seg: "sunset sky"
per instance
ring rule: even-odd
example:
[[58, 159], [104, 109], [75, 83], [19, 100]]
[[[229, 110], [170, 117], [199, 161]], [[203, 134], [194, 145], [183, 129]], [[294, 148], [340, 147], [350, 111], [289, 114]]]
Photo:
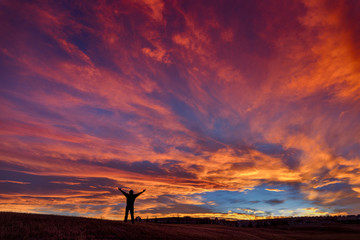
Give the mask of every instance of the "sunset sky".
[[147, 191], [138, 198], [135, 205], [135, 216], [148, 217], [182, 216], [251, 219], [255, 217], [352, 214], [360, 214], [360, 50], [360, 1], [230, 0], [165, 1], [161, 0], [93, 1], [36, 1], [0, 0], [0, 211], [31, 212], [122, 219], [124, 215], [125, 199], [117, 189]]

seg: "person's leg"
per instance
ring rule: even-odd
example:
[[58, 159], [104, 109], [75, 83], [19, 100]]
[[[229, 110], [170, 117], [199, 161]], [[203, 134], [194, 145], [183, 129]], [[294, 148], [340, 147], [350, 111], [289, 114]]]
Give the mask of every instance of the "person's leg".
[[134, 208], [132, 208], [130, 209], [131, 219], [131, 220], [134, 225]]
[[127, 222], [128, 214], [129, 209], [126, 207], [125, 211], [125, 215], [124, 222]]

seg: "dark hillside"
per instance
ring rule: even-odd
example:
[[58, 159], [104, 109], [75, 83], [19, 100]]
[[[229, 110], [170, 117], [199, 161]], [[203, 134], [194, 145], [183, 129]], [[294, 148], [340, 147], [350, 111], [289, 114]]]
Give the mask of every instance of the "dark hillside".
[[219, 225], [197, 224], [174, 224], [140, 223], [122, 223], [124, 222], [77, 217], [18, 213], [0, 212], [0, 239], [176, 239], [240, 239], [244, 240], [249, 239], [332, 239], [360, 239], [360, 228], [359, 224], [337, 224], [309, 229], [286, 229], [264, 228], [250, 228], [232, 227]]

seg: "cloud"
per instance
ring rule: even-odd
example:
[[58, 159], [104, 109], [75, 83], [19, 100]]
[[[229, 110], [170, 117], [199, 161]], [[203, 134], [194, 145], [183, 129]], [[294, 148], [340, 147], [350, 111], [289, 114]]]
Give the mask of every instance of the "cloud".
[[[197, 214], [231, 217], [249, 217], [249, 214], [228, 214], [229, 209], [215, 210], [205, 204], [200, 206], [185, 196], [220, 191], [250, 192], [265, 185], [263, 196], [243, 202], [236, 198], [225, 204], [248, 203], [266, 206], [260, 210], [267, 213], [269, 208], [288, 204], [295, 199], [284, 194], [294, 187], [302, 200], [313, 205], [284, 210], [282, 214], [319, 213], [333, 213], [338, 208], [340, 212], [354, 213], [358, 212], [360, 155], [359, 146], [359, 45], [358, 2], [286, 1], [280, 5], [269, 2], [253, 1], [245, 2], [229, 1], [225, 4], [197, 2], [136, 1], [80, 4], [72, 2], [62, 4], [52, 1], [45, 3], [12, 1], [0, 3], [4, 10], [0, 17], [2, 37], [0, 50], [1, 92], [0, 144], [2, 177], [0, 194], [6, 201], [3, 209], [34, 211], [56, 211], [52, 204], [63, 212], [100, 216], [119, 217], [110, 212], [119, 210], [123, 205], [116, 205], [115, 185], [127, 186], [137, 191], [148, 188], [141, 211], [145, 213], [147, 208], [168, 214], [178, 211]], [[173, 206], [168, 209], [160, 203], [166, 199], [165, 195], [178, 195], [169, 201]], [[254, 209], [250, 206], [235, 206], [231, 209]], [[187, 203], [178, 202], [173, 199], [181, 199]]]
[[80, 162], [93, 165], [105, 166], [106, 167], [113, 168], [129, 172], [140, 173], [140, 174], [163, 177], [164, 176], [172, 177], [187, 178], [193, 179], [197, 177], [180, 165], [181, 163], [180, 161], [172, 160], [166, 160], [163, 164], [155, 163], [146, 160], [142, 161], [132, 162], [126, 162], [118, 160], [114, 160], [106, 162], [96, 162], [92, 161], [80, 160]]
[[265, 203], [272, 205], [276, 205], [281, 204], [285, 202], [285, 200], [273, 199], [269, 199], [271, 200], [264, 200]]
[[249, 209], [238, 208], [237, 210], [250, 214], [264, 214], [265, 212], [261, 210]]
[[31, 184], [28, 182], [15, 181], [9, 180], [0, 180], [0, 183], [7, 183], [22, 184]]
[[286, 190], [276, 189], [271, 189], [273, 188], [269, 189], [271, 188], [267, 188], [264, 190], [276, 192], [282, 192]]

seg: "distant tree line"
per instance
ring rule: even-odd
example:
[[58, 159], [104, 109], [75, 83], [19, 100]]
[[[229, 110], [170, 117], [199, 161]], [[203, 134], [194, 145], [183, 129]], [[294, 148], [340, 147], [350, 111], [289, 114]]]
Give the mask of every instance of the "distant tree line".
[[[143, 221], [148, 222], [156, 223], [177, 224], [215, 224], [238, 227], [247, 227], [251, 228], [268, 227], [294, 226], [299, 227], [310, 227], [328, 223], [360, 224], [360, 214], [358, 215], [334, 216], [315, 216], [293, 217], [275, 217], [270, 219], [248, 220], [229, 220], [214, 218], [194, 218], [187, 216], [184, 217], [152, 218], [151, 219], [147, 218]], [[138, 216], [135, 221], [141, 222], [143, 220]]]

